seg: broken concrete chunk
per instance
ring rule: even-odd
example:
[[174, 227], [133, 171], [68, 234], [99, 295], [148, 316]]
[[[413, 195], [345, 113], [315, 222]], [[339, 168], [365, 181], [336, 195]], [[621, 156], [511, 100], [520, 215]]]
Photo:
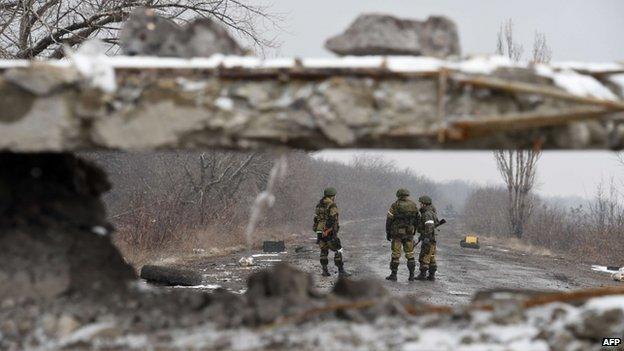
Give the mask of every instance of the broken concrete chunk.
[[327, 49], [340, 55], [406, 55], [444, 57], [460, 55], [459, 35], [455, 23], [446, 17], [433, 16], [424, 21], [401, 19], [389, 15], [377, 14], [363, 14], [358, 17], [344, 33], [329, 39], [325, 45]]
[[253, 256], [250, 256], [246, 257], [242, 257], [238, 262], [239, 266], [243, 267], [247, 267], [255, 265], [254, 264], [254, 260]]
[[185, 27], [181, 27], [171, 20], [157, 15], [154, 9], [138, 8], [131, 15], [124, 25], [120, 35], [121, 48], [126, 55], [137, 55], [171, 57], [207, 57], [215, 54], [242, 55], [244, 51], [223, 26], [208, 18], [203, 18], [195, 20]]
[[76, 70], [68, 68], [63, 68], [40, 64], [34, 64], [25, 68], [16, 68], [8, 70], [3, 76], [7, 81], [35, 95], [42, 96], [46, 96], [67, 85], [77, 83], [80, 79], [80, 75]]

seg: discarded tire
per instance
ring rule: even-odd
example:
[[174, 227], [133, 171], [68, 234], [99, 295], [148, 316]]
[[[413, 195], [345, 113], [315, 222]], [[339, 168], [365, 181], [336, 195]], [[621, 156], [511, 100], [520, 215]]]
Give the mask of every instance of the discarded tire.
[[190, 286], [201, 285], [203, 281], [202, 275], [193, 271], [169, 267], [153, 265], [144, 265], [141, 270], [140, 277], [150, 282], [173, 286]]

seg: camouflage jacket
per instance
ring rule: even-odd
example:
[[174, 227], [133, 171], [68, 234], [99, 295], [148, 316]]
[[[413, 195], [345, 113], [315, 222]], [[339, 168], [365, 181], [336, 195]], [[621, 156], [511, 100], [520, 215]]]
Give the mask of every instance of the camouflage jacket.
[[435, 228], [439, 225], [439, 221], [437, 215], [437, 211], [433, 205], [425, 205], [420, 210], [420, 219], [419, 224], [417, 229], [421, 236], [434, 237], [435, 235]]
[[333, 234], [337, 234], [339, 230], [339, 213], [338, 208], [334, 201], [329, 197], [323, 197], [316, 206], [315, 211], [314, 222], [313, 227], [313, 231], [317, 232], [332, 228]]
[[386, 223], [386, 234], [390, 237], [394, 237], [413, 236], [415, 233], [415, 229], [419, 220], [419, 214], [417, 204], [407, 198], [401, 198], [392, 204], [387, 214]]

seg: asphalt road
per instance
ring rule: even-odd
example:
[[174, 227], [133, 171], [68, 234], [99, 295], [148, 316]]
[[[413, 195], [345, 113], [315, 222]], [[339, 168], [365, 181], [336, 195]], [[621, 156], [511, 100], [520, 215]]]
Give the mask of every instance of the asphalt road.
[[[477, 291], [492, 289], [566, 290], [615, 284], [607, 274], [592, 271], [590, 264], [577, 262], [561, 257], [532, 255], [481, 242], [481, 250], [462, 248], [458, 245], [463, 232], [460, 224], [452, 222], [441, 227], [437, 236], [437, 255], [438, 269], [436, 282], [424, 281], [408, 282], [405, 258], [401, 258], [398, 282], [391, 282], [383, 279], [389, 274], [390, 244], [385, 239], [383, 219], [345, 222], [341, 227], [341, 238], [344, 249], [345, 266], [355, 279], [371, 278], [381, 280], [390, 291], [402, 294], [414, 294], [424, 301], [439, 304], [461, 304], [469, 302]], [[331, 277], [321, 277], [318, 259], [318, 250], [314, 243], [314, 236], [310, 234], [297, 243], [288, 246], [287, 253], [269, 256], [256, 252], [239, 253], [222, 257], [194, 259], [184, 263], [187, 268], [204, 271], [206, 290], [218, 285], [239, 292], [244, 291], [246, 276], [252, 272], [280, 261], [288, 262], [299, 268], [314, 273], [317, 287], [322, 290], [330, 290], [337, 278], [330, 255]], [[241, 267], [236, 263], [241, 256], [256, 254], [254, 267]]]

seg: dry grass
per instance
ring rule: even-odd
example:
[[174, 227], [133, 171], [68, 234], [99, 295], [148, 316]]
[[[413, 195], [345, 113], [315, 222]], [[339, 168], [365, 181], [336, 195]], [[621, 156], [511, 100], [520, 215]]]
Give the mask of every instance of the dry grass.
[[546, 248], [539, 246], [534, 245], [524, 240], [519, 239], [514, 237], [505, 238], [494, 236], [484, 236], [480, 235], [479, 238], [481, 245], [490, 245], [497, 246], [514, 251], [533, 255], [546, 256], [557, 256], [552, 251]]
[[[130, 239], [138, 234], [121, 230], [114, 237], [115, 244], [120, 250], [125, 260], [139, 271], [144, 264], [173, 264], [202, 257], [214, 257], [227, 255], [244, 250], [246, 246], [246, 241], [244, 237], [244, 228], [240, 227], [232, 230], [223, 229], [217, 226], [203, 229], [189, 230], [182, 235], [168, 236], [169, 240], [161, 241], [157, 246], [150, 242], [137, 242]], [[294, 232], [285, 228], [278, 228], [274, 230], [264, 228], [256, 231], [251, 240], [253, 250], [261, 249], [263, 240], [284, 240], [289, 243], [300, 242], [306, 235]]]

